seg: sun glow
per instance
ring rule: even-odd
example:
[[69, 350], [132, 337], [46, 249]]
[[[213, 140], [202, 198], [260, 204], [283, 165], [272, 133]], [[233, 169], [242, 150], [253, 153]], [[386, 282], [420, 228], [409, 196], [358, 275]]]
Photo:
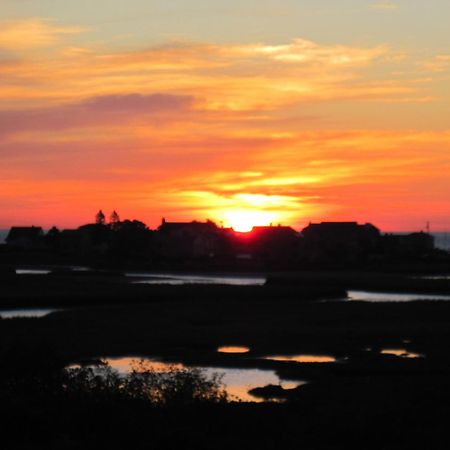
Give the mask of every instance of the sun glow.
[[276, 221], [278, 217], [278, 214], [268, 211], [235, 210], [234, 211], [225, 212], [225, 224], [230, 227], [239, 232], [247, 232], [251, 231], [254, 226], [267, 226]]

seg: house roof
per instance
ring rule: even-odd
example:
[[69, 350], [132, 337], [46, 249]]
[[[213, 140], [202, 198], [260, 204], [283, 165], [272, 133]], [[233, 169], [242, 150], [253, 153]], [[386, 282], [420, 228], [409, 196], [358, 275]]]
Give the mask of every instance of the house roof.
[[359, 224], [356, 222], [323, 222], [315, 224], [312, 223], [310, 224], [302, 230], [302, 233], [307, 233], [312, 231], [325, 232], [327, 233], [332, 232], [354, 232], [364, 230], [379, 231], [375, 226], [369, 223], [363, 224]]
[[160, 231], [165, 232], [181, 231], [187, 230], [199, 232], [197, 231], [214, 231], [218, 229], [215, 223], [210, 221], [204, 222], [199, 222], [195, 221], [189, 222], [171, 222], [163, 221], [159, 229]]
[[258, 235], [263, 235], [261, 234], [270, 235], [294, 234], [298, 233], [292, 228], [288, 226], [283, 226], [280, 225], [276, 226], [257, 226], [253, 227], [251, 233]]
[[20, 239], [28, 239], [33, 240], [43, 236], [44, 233], [41, 227], [30, 226], [32, 227], [12, 227], [10, 230], [6, 240], [8, 242]]

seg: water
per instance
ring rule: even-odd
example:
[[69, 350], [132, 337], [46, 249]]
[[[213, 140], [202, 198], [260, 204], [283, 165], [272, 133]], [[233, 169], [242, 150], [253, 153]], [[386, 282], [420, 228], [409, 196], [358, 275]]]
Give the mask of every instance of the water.
[[222, 275], [209, 275], [205, 274], [185, 275], [169, 273], [164, 274], [144, 272], [137, 273], [126, 273], [125, 276], [132, 278], [141, 278], [132, 282], [136, 284], [156, 284], [175, 285], [198, 284], [228, 285], [241, 286], [260, 286], [264, 285], [266, 281], [266, 277], [256, 276]]
[[267, 360], [278, 361], [290, 362], [305, 363], [333, 363], [337, 361], [335, 357], [323, 355], [315, 355], [301, 354], [299, 355], [282, 355], [268, 356], [263, 358]]
[[144, 361], [144, 369], [153, 370], [159, 372], [165, 372], [176, 369], [196, 368], [202, 370], [209, 379], [214, 373], [222, 377], [222, 382], [231, 398], [231, 400], [237, 400], [247, 402], [261, 402], [264, 401], [248, 393], [249, 390], [259, 387], [263, 387], [270, 384], [275, 385], [279, 385], [286, 389], [291, 389], [306, 383], [299, 381], [295, 381], [281, 380], [275, 372], [270, 370], [251, 369], [243, 368], [230, 368], [203, 366], [186, 366], [180, 363], [172, 364], [149, 358], [140, 359], [137, 357], [124, 357], [120, 358], [107, 358], [103, 360], [120, 373], [124, 375], [131, 372], [135, 368], [140, 370], [139, 361]]
[[450, 251], [450, 232], [438, 232], [436, 233], [431, 233], [435, 239], [435, 246], [440, 249]]
[[441, 274], [443, 275], [438, 275], [428, 276], [430, 275], [425, 276], [417, 277], [421, 279], [438, 280], [450, 280], [450, 275], [446, 274]]
[[17, 275], [47, 275], [51, 273], [52, 272], [51, 270], [37, 269], [16, 269], [16, 271], [15, 271]]
[[450, 300], [450, 295], [435, 295], [415, 293], [388, 293], [360, 291], [352, 291], [348, 291], [348, 299], [352, 301], [380, 302], [406, 302], [422, 300], [429, 300], [433, 301], [444, 300]]
[[4, 229], [0, 229], [0, 244], [6, 243], [5, 242], [7, 235], [8, 237], [9, 230]]
[[41, 266], [35, 267], [28, 267], [16, 268], [15, 271], [17, 275], [47, 275], [57, 270], [65, 270], [75, 272], [85, 272], [91, 270], [89, 267], [79, 266], [47, 266], [49, 267]]
[[44, 317], [56, 311], [55, 309], [16, 309], [14, 310], [0, 310], [0, 316], [2, 319], [21, 318], [39, 318]]
[[419, 358], [423, 358], [423, 355], [417, 353], [411, 352], [405, 349], [397, 348], [389, 348], [381, 350], [381, 354], [396, 356], [402, 358], [414, 359]]
[[222, 353], [237, 354], [250, 352], [250, 348], [249, 347], [237, 346], [222, 346], [224, 347], [219, 347], [216, 352]]

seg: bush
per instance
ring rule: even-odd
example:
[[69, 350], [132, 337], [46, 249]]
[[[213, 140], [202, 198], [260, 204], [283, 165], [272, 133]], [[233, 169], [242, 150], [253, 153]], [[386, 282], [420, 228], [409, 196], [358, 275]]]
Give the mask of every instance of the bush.
[[64, 380], [62, 384], [62, 389], [65, 395], [81, 398], [86, 397], [99, 401], [110, 400], [137, 400], [150, 403], [156, 406], [166, 406], [185, 405], [201, 403], [219, 403], [226, 402], [228, 398], [220, 376], [214, 373], [210, 378], [201, 369], [180, 369], [172, 367], [167, 371], [162, 372], [154, 370], [142, 360], [134, 362], [132, 373], [121, 375], [106, 363], [102, 362], [92, 367], [69, 368], [64, 370]]

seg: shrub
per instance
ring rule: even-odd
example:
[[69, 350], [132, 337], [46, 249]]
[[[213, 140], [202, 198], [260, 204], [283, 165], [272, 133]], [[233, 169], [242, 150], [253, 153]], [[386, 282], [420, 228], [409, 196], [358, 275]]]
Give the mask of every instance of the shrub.
[[107, 363], [103, 362], [91, 367], [67, 368], [62, 385], [63, 392], [70, 397], [87, 397], [99, 400], [137, 400], [150, 403], [156, 406], [166, 406], [185, 405], [201, 403], [221, 403], [227, 401], [227, 394], [222, 383], [221, 376], [214, 374], [208, 377], [203, 370], [192, 368], [186, 368], [180, 369], [173, 366], [166, 371], [155, 371], [142, 360], [134, 362], [131, 373], [125, 375], [121, 375], [110, 367]]

